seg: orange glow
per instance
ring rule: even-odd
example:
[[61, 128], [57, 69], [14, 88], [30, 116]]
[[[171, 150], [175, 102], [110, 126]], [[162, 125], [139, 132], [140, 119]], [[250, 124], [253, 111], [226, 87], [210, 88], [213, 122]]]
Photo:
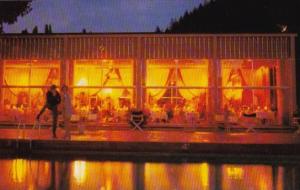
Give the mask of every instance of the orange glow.
[[257, 165], [253, 166], [228, 165], [227, 165], [223, 165], [222, 168], [222, 189], [226, 190], [239, 189], [245, 189], [249, 188], [249, 184], [251, 184], [251, 188], [254, 190], [266, 190], [273, 189], [273, 181], [272, 179], [273, 175], [272, 171], [272, 167], [268, 166], [261, 166]]
[[227, 175], [232, 179], [243, 179], [244, 172], [242, 168], [238, 167], [228, 167], [227, 170]]
[[199, 168], [201, 176], [201, 183], [203, 187], [208, 187], [209, 185], [209, 167], [208, 163], [204, 163], [200, 164]]
[[111, 94], [112, 93], [112, 89], [110, 88], [104, 88], [103, 91], [104, 94]]
[[86, 161], [75, 161], [73, 167], [73, 176], [75, 179], [77, 184], [80, 184], [85, 183], [86, 179], [86, 171], [87, 173], [86, 166]]
[[88, 84], [87, 79], [86, 78], [82, 78], [77, 82], [77, 86], [87, 86]]
[[24, 182], [26, 178], [27, 166], [27, 161], [23, 159], [14, 159], [12, 165], [13, 170], [12, 171], [12, 178], [14, 182], [18, 183], [22, 183]]

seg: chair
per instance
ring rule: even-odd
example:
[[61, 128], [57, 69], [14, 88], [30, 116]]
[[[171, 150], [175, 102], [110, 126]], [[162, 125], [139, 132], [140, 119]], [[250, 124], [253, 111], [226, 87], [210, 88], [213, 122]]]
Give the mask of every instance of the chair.
[[248, 114], [244, 113], [242, 114], [243, 120], [243, 125], [247, 128], [246, 132], [255, 132], [255, 131], [254, 127], [257, 126], [257, 115], [256, 113], [252, 113]]
[[21, 111], [16, 110], [15, 113], [14, 118], [17, 123], [18, 134], [18, 138], [19, 138], [20, 130], [22, 127], [22, 131], [21, 131], [23, 135], [24, 138], [24, 131], [26, 127], [25, 120], [26, 120], [26, 116], [25, 114], [20, 112]]
[[139, 131], [143, 131], [142, 128], [145, 123], [145, 117], [142, 111], [131, 111], [129, 123], [133, 126], [133, 130], [136, 129], [141, 130]]
[[38, 136], [40, 136], [41, 125], [39, 121], [37, 120], [35, 120], [33, 125], [32, 129], [36, 129], [37, 127], [38, 131]]
[[215, 114], [214, 119], [217, 129], [221, 129], [227, 131], [225, 132], [230, 132], [231, 128], [231, 126], [228, 121], [228, 117], [227, 120], [224, 115], [225, 114]]

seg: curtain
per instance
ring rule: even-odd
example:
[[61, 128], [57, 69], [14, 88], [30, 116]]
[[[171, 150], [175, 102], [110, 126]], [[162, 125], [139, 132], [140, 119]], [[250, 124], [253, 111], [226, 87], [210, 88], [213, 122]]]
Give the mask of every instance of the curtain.
[[[233, 61], [222, 61], [222, 74], [221, 72], [222, 80], [222, 86], [225, 87], [238, 87], [253, 86], [253, 79], [255, 78], [253, 75], [252, 67], [252, 63], [247, 62], [243, 62], [243, 60], [235, 60]], [[246, 94], [250, 95], [251, 94], [247, 92], [249, 91], [245, 91], [242, 89], [227, 89], [222, 92], [227, 100], [239, 101], [238, 100], [242, 101], [242, 97], [248, 103], [248, 99], [252, 97], [243, 97], [243, 94], [246, 95]]]
[[[57, 75], [53, 75], [51, 82], [51, 84], [59, 85], [59, 68], [44, 68], [40, 65], [37, 67], [33, 66], [29, 67], [26, 63], [22, 66], [18, 63], [14, 64], [10, 63], [5, 69], [4, 74], [4, 81], [6, 85], [13, 86], [30, 86], [35, 85], [39, 86], [50, 85], [46, 83], [49, 78], [51, 73], [56, 73]], [[39, 88], [5, 88], [4, 95], [5, 102], [8, 104], [12, 104], [16, 105], [21, 104], [29, 104], [29, 96], [31, 96], [31, 104], [42, 104], [44, 97], [44, 93], [43, 89]], [[55, 72], [51, 72], [51, 70], [55, 70]]]
[[[169, 73], [169, 68], [160, 68], [159, 66], [147, 65], [148, 66], [147, 73], [146, 85], [148, 88], [148, 94], [149, 98], [153, 98], [156, 100], [160, 99], [164, 94], [166, 90], [165, 88], [151, 88], [151, 86], [162, 87], [166, 87], [166, 85]], [[162, 64], [161, 66], [163, 66]]]
[[[108, 87], [106, 88], [81, 88], [74, 91], [76, 97], [81, 93], [85, 93], [88, 95], [97, 95], [103, 98], [109, 97], [116, 101], [120, 97], [124, 95], [125, 88], [121, 86], [133, 86], [133, 64], [129, 62], [120, 64], [110, 61], [108, 65], [106, 62], [101, 62], [90, 61], [92, 62], [81, 63], [75, 64], [74, 75], [74, 86], [91, 86]], [[110, 88], [110, 87], [118, 86], [121, 87], [117, 89], [115, 88]], [[132, 90], [129, 90], [130, 94], [132, 96]]]
[[[199, 87], [197, 86], [206, 87], [208, 86], [208, 72], [207, 67], [202, 67], [204, 68], [196, 68], [180, 69], [179, 71], [181, 72], [182, 80], [178, 85], [180, 87], [190, 87], [192, 86]], [[204, 93], [207, 91], [204, 89], [180, 89], [179, 91], [180, 93], [185, 99], [190, 100], [194, 97]]]

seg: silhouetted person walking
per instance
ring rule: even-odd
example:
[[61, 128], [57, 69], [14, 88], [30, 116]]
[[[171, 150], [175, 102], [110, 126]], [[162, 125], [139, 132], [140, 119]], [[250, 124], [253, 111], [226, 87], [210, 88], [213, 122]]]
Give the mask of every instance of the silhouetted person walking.
[[53, 138], [56, 138], [56, 132], [58, 116], [58, 111], [57, 107], [59, 103], [60, 105], [61, 99], [61, 97], [59, 93], [56, 89], [56, 85], [51, 85], [50, 89], [49, 90], [46, 95], [46, 102], [45, 104], [37, 116], [36, 119], [39, 120], [41, 115], [43, 114], [46, 109], [46, 108], [50, 110], [52, 115], [52, 132]]

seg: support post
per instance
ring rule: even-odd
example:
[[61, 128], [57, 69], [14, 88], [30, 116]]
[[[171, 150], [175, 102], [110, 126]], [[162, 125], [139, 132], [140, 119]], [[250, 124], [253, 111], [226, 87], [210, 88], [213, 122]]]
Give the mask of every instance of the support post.
[[289, 124], [291, 124], [293, 112], [296, 110], [297, 106], [296, 88], [296, 62], [295, 57], [296, 59], [295, 50], [296, 46], [295, 45], [295, 36], [291, 36], [290, 38], [291, 42], [290, 44], [291, 54], [290, 60], [288, 65], [289, 67], [288, 71], [289, 70], [290, 71], [289, 78], [290, 79], [288, 85], [289, 83], [289, 95], [290, 99], [289, 108]]
[[3, 92], [4, 94], [3, 90], [3, 86], [4, 74], [4, 64], [3, 60], [0, 59], [0, 110], [4, 109], [3, 108]]

